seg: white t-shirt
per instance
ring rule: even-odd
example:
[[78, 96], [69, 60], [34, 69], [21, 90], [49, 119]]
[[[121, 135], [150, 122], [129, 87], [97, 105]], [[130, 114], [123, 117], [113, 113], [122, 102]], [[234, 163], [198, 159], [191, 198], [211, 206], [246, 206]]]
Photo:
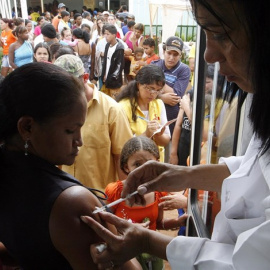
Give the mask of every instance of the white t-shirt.
[[83, 18], [82, 20], [82, 24], [80, 25], [85, 24], [86, 24], [90, 26], [92, 32], [93, 25], [93, 22], [88, 20], [89, 19]]
[[36, 45], [42, 42], [44, 42], [44, 39], [42, 34], [38, 35], [34, 40], [34, 49]]
[[118, 42], [116, 42], [116, 44], [112, 46], [109, 46], [108, 53], [107, 52], [107, 57], [106, 62], [107, 60], [106, 67], [105, 78], [107, 78], [107, 75], [110, 67], [111, 61], [112, 56], [116, 49]]
[[[105, 47], [107, 43], [106, 39], [104, 38], [101, 39], [97, 42], [96, 51], [103, 52], [104, 54], [105, 50]], [[123, 44], [124, 48], [124, 50], [128, 49], [128, 45], [122, 40], [117, 38], [117, 40]]]

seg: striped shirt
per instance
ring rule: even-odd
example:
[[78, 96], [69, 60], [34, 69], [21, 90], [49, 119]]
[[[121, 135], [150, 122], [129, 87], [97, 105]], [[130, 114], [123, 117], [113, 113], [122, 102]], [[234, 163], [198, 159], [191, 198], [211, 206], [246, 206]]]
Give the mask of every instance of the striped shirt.
[[[190, 75], [190, 70], [189, 66], [185, 64], [180, 61], [178, 63], [174, 68], [168, 69], [165, 65], [165, 61], [162, 59], [154, 61], [150, 63], [159, 66], [163, 71], [165, 76], [165, 80], [166, 84], [172, 88], [176, 94], [182, 98], [188, 86]], [[179, 106], [177, 103], [175, 106], [171, 106], [167, 104], [165, 104], [168, 121], [173, 119], [177, 117], [179, 110]], [[170, 130], [172, 135], [175, 124], [176, 123], [174, 123], [170, 125]]]

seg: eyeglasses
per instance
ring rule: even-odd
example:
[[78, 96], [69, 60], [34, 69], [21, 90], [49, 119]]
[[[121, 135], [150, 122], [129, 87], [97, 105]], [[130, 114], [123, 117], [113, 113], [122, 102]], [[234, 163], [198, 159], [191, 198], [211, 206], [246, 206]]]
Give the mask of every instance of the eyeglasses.
[[162, 93], [163, 88], [156, 90], [158, 89], [151, 89], [148, 85], [144, 84], [143, 86], [145, 90], [147, 90], [149, 93], [158, 94]]

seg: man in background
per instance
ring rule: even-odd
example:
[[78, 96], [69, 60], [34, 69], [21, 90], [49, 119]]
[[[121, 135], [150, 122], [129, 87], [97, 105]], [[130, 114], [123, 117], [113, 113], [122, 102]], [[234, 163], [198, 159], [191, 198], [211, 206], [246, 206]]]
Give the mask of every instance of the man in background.
[[116, 15], [120, 16], [118, 17], [123, 17], [125, 20], [126, 18], [127, 17], [129, 13], [127, 9], [127, 6], [126, 5], [122, 5], [118, 11], [117, 11]]
[[98, 91], [95, 85], [90, 83], [84, 73], [83, 63], [79, 57], [71, 54], [66, 54], [57, 58], [54, 64], [61, 67], [79, 79], [84, 83], [86, 99], [88, 103], [87, 108], [87, 113], [85, 122], [81, 129], [81, 134], [83, 143], [73, 165], [69, 166], [64, 165], [60, 168], [77, 178], [83, 184], [88, 187], [95, 188], [103, 191], [108, 183], [121, 179], [125, 179], [126, 175], [120, 170], [120, 153], [125, 142], [131, 138], [132, 134], [128, 120], [124, 111], [119, 103], [100, 91]]
[[90, 12], [86, 11], [85, 10], [82, 14], [82, 24], [86, 24], [90, 26], [91, 31], [92, 31], [93, 25], [94, 24], [91, 19], [92, 19], [92, 16]]
[[66, 5], [64, 3], [60, 3], [58, 6], [58, 14], [54, 17], [52, 21], [52, 25], [53, 25], [56, 31], [57, 33], [58, 31], [58, 25], [61, 18], [61, 13], [62, 11], [66, 11]]
[[[179, 104], [180, 100], [184, 95], [189, 83], [190, 75], [190, 70], [189, 66], [181, 62], [182, 52], [184, 44], [181, 38], [174, 36], [170, 36], [166, 41], [163, 48], [164, 50], [164, 59], [156, 60], [150, 63], [159, 66], [163, 70], [165, 77], [165, 84], [163, 88], [163, 93], [158, 95], [160, 99], [162, 99], [165, 105], [168, 121], [177, 118], [179, 110]], [[169, 161], [171, 142], [165, 148], [165, 162]], [[175, 128], [175, 123], [173, 123], [168, 127], [170, 128], [171, 136], [173, 136], [174, 126]]]
[[[179, 108], [179, 104], [180, 98], [184, 95], [186, 90], [189, 83], [190, 74], [190, 70], [189, 66], [181, 62], [182, 52], [184, 44], [180, 38], [175, 36], [170, 36], [166, 41], [164, 48], [164, 59], [156, 60], [150, 63], [157, 65], [163, 70], [165, 77], [166, 84], [163, 89], [163, 93], [158, 96], [161, 98], [165, 104], [167, 115], [168, 120], [176, 119], [178, 114]], [[170, 125], [171, 136], [173, 132], [174, 123]]]
[[124, 38], [123, 32], [121, 28], [117, 25], [116, 20], [116, 18], [114, 14], [110, 14], [108, 18], [108, 23], [115, 26], [117, 30], [117, 36], [115, 37], [122, 39]]

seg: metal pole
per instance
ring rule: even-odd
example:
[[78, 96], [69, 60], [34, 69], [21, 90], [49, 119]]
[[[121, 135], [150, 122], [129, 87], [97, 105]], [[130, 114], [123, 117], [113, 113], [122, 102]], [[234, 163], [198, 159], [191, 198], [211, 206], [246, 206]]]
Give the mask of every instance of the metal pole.
[[10, 1], [8, 1], [8, 10], [9, 18], [12, 18], [12, 12], [11, 8]]
[[[150, 18], [150, 37], [153, 38], [153, 32], [152, 28], [153, 24], [152, 25], [153, 21], [152, 23], [152, 16], [154, 15], [151, 15]], [[151, 11], [150, 4], [148, 4], [149, 8], [149, 14]]]
[[[17, 2], [18, 1], [14, 0], [14, 4], [15, 14], [16, 18], [18, 18], [17, 3]], [[12, 15], [12, 10], [11, 13]]]
[[28, 19], [28, 17], [27, 4], [26, 0], [20, 0], [20, 1], [22, 16], [23, 19]]
[[5, 17], [4, 14], [4, 7], [2, 2], [0, 2], [0, 13], [1, 13], [3, 17]]
[[9, 13], [8, 4], [11, 4], [6, 2], [8, 1], [3, 1], [2, 4], [2, 17], [4, 18], [8, 18], [10, 19], [12, 17], [10, 11]]
[[110, 0], [108, 0], [108, 11], [110, 11]]
[[41, 2], [41, 10], [43, 14], [44, 12], [44, 5], [43, 0], [39, 1]]

